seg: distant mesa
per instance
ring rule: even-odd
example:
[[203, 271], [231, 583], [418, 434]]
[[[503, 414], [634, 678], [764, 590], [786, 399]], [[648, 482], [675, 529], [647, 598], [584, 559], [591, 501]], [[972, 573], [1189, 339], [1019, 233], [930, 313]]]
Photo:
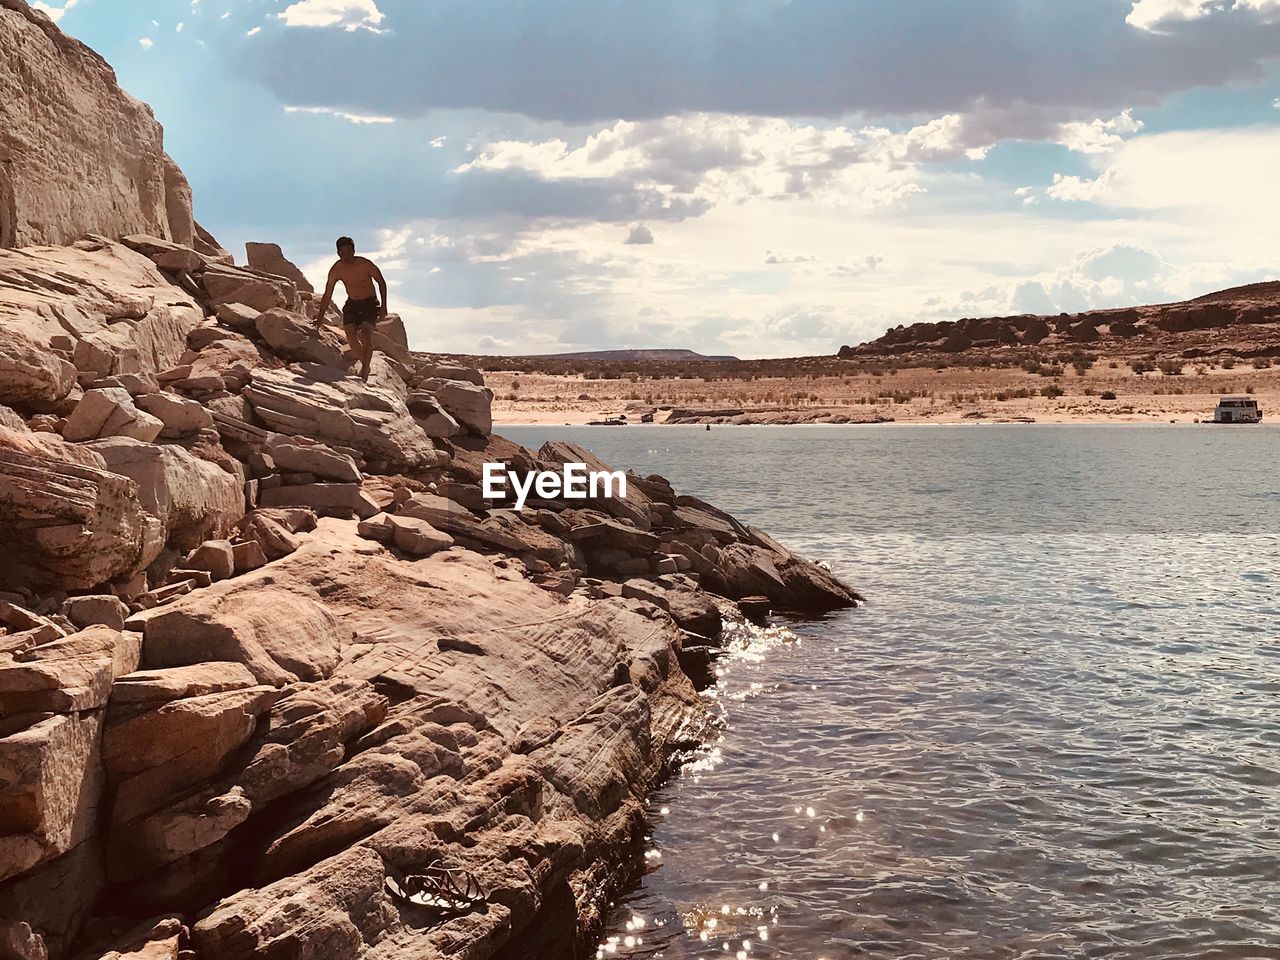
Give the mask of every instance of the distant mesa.
[[629, 349], [627, 350], [606, 350], [534, 355], [525, 355], [528, 359], [551, 360], [643, 361], [648, 362], [681, 362], [702, 361], [706, 362], [737, 361], [738, 357], [727, 355], [703, 355], [695, 351], [684, 349]]
[[1026, 315], [920, 323], [892, 328], [879, 338], [856, 346], [842, 346], [837, 354], [840, 359], [857, 360], [925, 354], [976, 355], [1008, 347], [1034, 347], [1047, 353], [1088, 348], [1120, 352], [1177, 349], [1187, 358], [1225, 352], [1243, 356], [1274, 354], [1280, 346], [1280, 280], [1229, 288], [1182, 302], [1042, 316]]

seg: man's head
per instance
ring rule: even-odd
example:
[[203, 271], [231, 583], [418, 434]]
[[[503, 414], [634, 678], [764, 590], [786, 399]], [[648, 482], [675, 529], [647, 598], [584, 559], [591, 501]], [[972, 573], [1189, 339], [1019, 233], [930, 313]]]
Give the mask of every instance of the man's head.
[[355, 242], [349, 237], [339, 237], [336, 243], [337, 254], [341, 260], [350, 260], [355, 254]]

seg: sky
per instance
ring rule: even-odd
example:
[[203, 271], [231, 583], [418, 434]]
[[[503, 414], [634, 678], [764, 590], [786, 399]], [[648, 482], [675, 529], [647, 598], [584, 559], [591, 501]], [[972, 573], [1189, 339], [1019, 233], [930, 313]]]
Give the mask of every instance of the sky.
[[124, 89], [151, 105], [165, 129], [166, 146], [193, 182], [197, 219], [242, 260], [245, 241], [277, 241], [316, 283], [324, 279], [337, 235], [348, 235], [383, 268], [414, 348], [447, 352], [522, 354], [599, 349], [673, 347], [752, 358], [828, 354], [912, 322], [1172, 301], [1280, 274], [1280, 0], [312, 0], [50, 0], [34, 4], [113, 63]]

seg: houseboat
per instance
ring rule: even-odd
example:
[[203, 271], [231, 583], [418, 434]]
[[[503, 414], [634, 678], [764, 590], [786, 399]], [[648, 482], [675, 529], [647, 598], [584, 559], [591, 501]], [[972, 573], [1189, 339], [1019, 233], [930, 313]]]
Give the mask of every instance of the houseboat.
[[1215, 410], [1213, 423], [1234, 424], [1259, 423], [1262, 419], [1262, 414], [1256, 399], [1252, 397], [1229, 397], [1225, 396], [1219, 399]]

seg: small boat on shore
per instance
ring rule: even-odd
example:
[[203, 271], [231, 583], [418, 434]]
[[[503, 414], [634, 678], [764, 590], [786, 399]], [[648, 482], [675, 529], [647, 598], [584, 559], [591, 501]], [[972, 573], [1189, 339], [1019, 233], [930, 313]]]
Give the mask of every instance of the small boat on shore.
[[1213, 423], [1224, 424], [1253, 424], [1260, 423], [1262, 419], [1262, 413], [1256, 399], [1252, 397], [1232, 397], [1224, 396], [1219, 399], [1215, 409]]
[[628, 422], [625, 415], [621, 415], [614, 417], [607, 417], [602, 420], [587, 421], [587, 425], [594, 426], [625, 426]]

